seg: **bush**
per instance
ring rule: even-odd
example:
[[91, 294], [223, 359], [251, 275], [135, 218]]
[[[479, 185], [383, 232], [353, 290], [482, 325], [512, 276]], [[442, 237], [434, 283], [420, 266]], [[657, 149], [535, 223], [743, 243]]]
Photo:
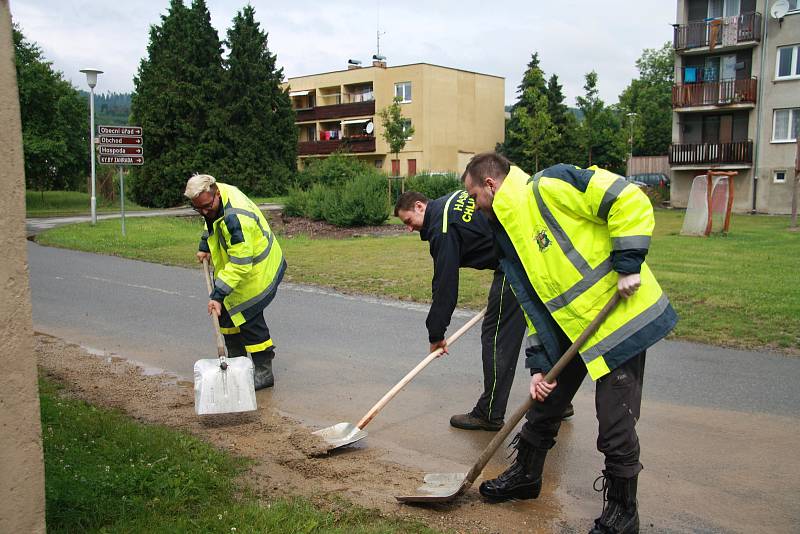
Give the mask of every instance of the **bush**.
[[344, 227], [372, 225], [379, 225], [387, 220], [389, 213], [389, 207], [385, 187], [385, 180], [381, 175], [375, 172], [370, 172], [361, 175], [354, 179], [338, 187], [329, 189], [323, 201], [323, 216], [326, 221], [337, 226]]
[[460, 177], [455, 173], [420, 173], [405, 181], [405, 191], [417, 191], [425, 195], [430, 199], [435, 199], [459, 189], [463, 189], [463, 185], [460, 180]]
[[374, 168], [353, 156], [348, 156], [342, 153], [335, 153], [326, 158], [315, 160], [309, 163], [307, 167], [298, 172], [295, 186], [301, 189], [307, 190], [318, 184], [328, 186], [336, 186], [368, 172], [375, 172]]
[[289, 216], [305, 216], [309, 197], [309, 192], [296, 187], [294, 187], [289, 190], [288, 197], [284, 205], [284, 213]]

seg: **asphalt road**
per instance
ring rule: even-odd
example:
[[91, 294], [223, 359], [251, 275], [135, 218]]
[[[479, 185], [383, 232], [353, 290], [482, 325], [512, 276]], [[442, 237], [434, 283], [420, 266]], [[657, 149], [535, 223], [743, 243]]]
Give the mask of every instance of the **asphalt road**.
[[[777, 354], [740, 351], [682, 342], [661, 341], [648, 352], [644, 403], [639, 427], [643, 450], [642, 502], [657, 521], [653, 531], [752, 532], [795, 532], [800, 524], [797, 442], [800, 438], [800, 359]], [[44, 247], [31, 243], [28, 247], [35, 328], [104, 353], [118, 354], [154, 369], [163, 369], [190, 378], [194, 360], [216, 355], [205, 304], [208, 300], [200, 271]], [[349, 295], [284, 283], [266, 315], [278, 350], [275, 364], [277, 385], [267, 400], [278, 409], [316, 428], [344, 421], [355, 422], [398, 380], [426, 355], [428, 345], [424, 325], [427, 306]], [[450, 415], [470, 410], [481, 386], [478, 327], [451, 348], [451, 354], [436, 360], [370, 423], [366, 446], [384, 446], [399, 461], [430, 471], [465, 471], [491, 437], [488, 433], [458, 431], [447, 426]], [[592, 383], [587, 381], [576, 398], [576, 416], [562, 427], [561, 440], [551, 454], [546, 475], [557, 482], [569, 514], [591, 517], [596, 511], [596, 497], [589, 486], [603, 464], [594, 448], [595, 432]], [[509, 410], [525, 397], [528, 379], [521, 360]], [[507, 462], [499, 453], [484, 473], [500, 472]], [[458, 311], [452, 325], [463, 324], [472, 312]]]

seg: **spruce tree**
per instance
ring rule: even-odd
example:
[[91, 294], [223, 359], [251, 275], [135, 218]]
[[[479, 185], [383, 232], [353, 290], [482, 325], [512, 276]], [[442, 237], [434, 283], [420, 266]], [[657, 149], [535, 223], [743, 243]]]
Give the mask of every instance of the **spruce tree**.
[[[549, 115], [547, 108], [547, 89], [544, 74], [539, 66], [538, 53], [534, 52], [524, 74], [517, 91], [519, 96], [511, 111], [511, 117], [506, 124], [506, 141], [497, 149], [514, 163], [525, 169], [531, 169], [537, 166], [535, 159], [535, 155], [546, 160], [546, 156], [552, 149], [553, 144], [558, 142], [557, 138], [548, 137], [544, 139], [535, 139], [530, 136], [532, 131], [550, 131], [544, 123], [550, 123], [549, 116], [546, 120], [544, 115]], [[531, 120], [537, 123], [537, 127], [532, 127]]]
[[578, 142], [578, 122], [575, 116], [564, 103], [565, 97], [562, 91], [562, 86], [559, 82], [557, 75], [553, 74], [548, 81], [546, 92], [550, 117], [558, 135], [558, 141], [553, 145], [553, 149], [546, 155], [543, 165], [545, 167], [561, 163], [573, 163], [578, 160], [576, 149]]
[[599, 96], [596, 72], [592, 71], [586, 75], [585, 96], [576, 98], [579, 107], [583, 113], [584, 117], [579, 129], [579, 144], [582, 150], [583, 162], [575, 162], [581, 166], [589, 166], [596, 165], [618, 173], [624, 173], [625, 150], [624, 139], [621, 133], [620, 122], [614, 110], [606, 106]]
[[276, 56], [268, 50], [268, 35], [256, 20], [254, 8], [248, 5], [234, 17], [232, 27], [228, 30], [226, 43], [231, 51], [225, 62], [226, 69], [223, 76], [222, 93], [224, 100], [221, 135], [227, 151], [223, 174], [226, 181], [237, 185], [247, 193], [267, 196], [285, 193], [296, 172], [297, 131], [294, 121], [295, 117], [287, 91], [282, 89], [283, 70], [276, 67]]
[[186, 180], [193, 173], [216, 173], [218, 163], [225, 155], [224, 145], [218, 141], [220, 86], [222, 71], [221, 45], [216, 30], [211, 26], [209, 13], [204, 0], [194, 0], [190, 9], [180, 0], [171, 0], [169, 9], [158, 26], [151, 26], [147, 57], [142, 60], [134, 83], [135, 91], [132, 96], [131, 111], [133, 123], [143, 127], [145, 165], [135, 171], [132, 190], [135, 200], [142, 205], [162, 207], [175, 205], [183, 201], [182, 195]]

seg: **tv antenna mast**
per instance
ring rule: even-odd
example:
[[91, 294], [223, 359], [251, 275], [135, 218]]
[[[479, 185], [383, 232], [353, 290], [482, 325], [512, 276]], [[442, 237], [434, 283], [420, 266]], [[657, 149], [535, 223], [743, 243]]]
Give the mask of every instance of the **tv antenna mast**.
[[374, 59], [379, 60], [379, 61], [385, 59], [381, 54], [380, 47], [380, 39], [382, 34], [383, 36], [386, 32], [380, 31], [380, 0], [377, 0], [377, 10], [376, 29], [377, 51], [376, 56], [375, 54]]

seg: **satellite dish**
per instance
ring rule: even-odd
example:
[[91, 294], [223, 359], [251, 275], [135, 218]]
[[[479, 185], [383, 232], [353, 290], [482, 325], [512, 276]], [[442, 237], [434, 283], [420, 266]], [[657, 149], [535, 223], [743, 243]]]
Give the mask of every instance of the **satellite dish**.
[[789, 9], [790, 5], [788, 0], [776, 0], [772, 5], [770, 9], [770, 13], [771, 17], [777, 19], [781, 19], [785, 16]]
[[374, 125], [371, 121], [367, 123], [365, 127], [365, 130], [367, 134], [372, 134], [374, 130]]

